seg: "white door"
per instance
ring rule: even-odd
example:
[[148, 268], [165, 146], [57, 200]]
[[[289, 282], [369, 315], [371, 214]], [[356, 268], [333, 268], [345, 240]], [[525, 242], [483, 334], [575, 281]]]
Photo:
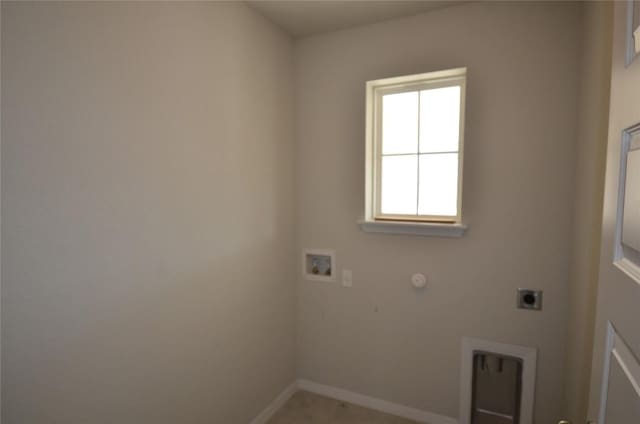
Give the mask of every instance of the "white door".
[[605, 191], [603, 214], [603, 230], [594, 352], [589, 407], [589, 419], [600, 424], [640, 424], [640, 181], [640, 56], [636, 56], [633, 33], [640, 24], [640, 1], [617, 1], [614, 6], [614, 26], [610, 114]]

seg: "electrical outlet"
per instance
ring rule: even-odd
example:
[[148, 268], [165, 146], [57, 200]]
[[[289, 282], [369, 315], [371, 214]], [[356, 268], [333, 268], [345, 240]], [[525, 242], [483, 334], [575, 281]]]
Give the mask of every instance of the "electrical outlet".
[[525, 289], [519, 288], [517, 295], [517, 305], [519, 309], [534, 310], [542, 310], [542, 299], [543, 293], [541, 290]]

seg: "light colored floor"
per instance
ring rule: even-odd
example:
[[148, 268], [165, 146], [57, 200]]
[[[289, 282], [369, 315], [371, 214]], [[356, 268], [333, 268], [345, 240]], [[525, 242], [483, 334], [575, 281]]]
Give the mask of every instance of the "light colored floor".
[[414, 421], [371, 410], [366, 408], [318, 395], [303, 391], [298, 391], [271, 419], [267, 424], [419, 424]]

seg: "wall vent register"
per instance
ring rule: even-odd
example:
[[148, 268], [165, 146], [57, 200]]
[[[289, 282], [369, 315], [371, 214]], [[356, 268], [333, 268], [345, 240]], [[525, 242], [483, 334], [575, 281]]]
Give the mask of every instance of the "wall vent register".
[[522, 391], [522, 359], [488, 352], [477, 351], [473, 356], [473, 371], [471, 424], [491, 423], [520, 424], [520, 399]]

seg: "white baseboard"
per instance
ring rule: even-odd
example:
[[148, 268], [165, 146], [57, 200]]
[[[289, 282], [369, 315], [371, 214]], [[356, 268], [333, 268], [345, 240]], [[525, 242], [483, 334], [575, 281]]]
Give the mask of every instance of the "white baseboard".
[[417, 422], [429, 424], [458, 424], [458, 420], [454, 418], [425, 411], [360, 394], [343, 389], [321, 384], [308, 380], [301, 379], [296, 381], [291, 384], [268, 405], [250, 424], [266, 424], [269, 420], [291, 397], [298, 389], [328, 397], [382, 412], [409, 419]]
[[273, 415], [285, 404], [298, 389], [297, 386], [297, 382], [293, 382], [288, 386], [255, 418], [249, 424], [266, 424]]
[[306, 380], [297, 380], [297, 389], [303, 390], [336, 399], [382, 412], [413, 420], [421, 423], [436, 424], [458, 424], [457, 419], [413, 408], [383, 400], [360, 394], [346, 390], [325, 385]]

